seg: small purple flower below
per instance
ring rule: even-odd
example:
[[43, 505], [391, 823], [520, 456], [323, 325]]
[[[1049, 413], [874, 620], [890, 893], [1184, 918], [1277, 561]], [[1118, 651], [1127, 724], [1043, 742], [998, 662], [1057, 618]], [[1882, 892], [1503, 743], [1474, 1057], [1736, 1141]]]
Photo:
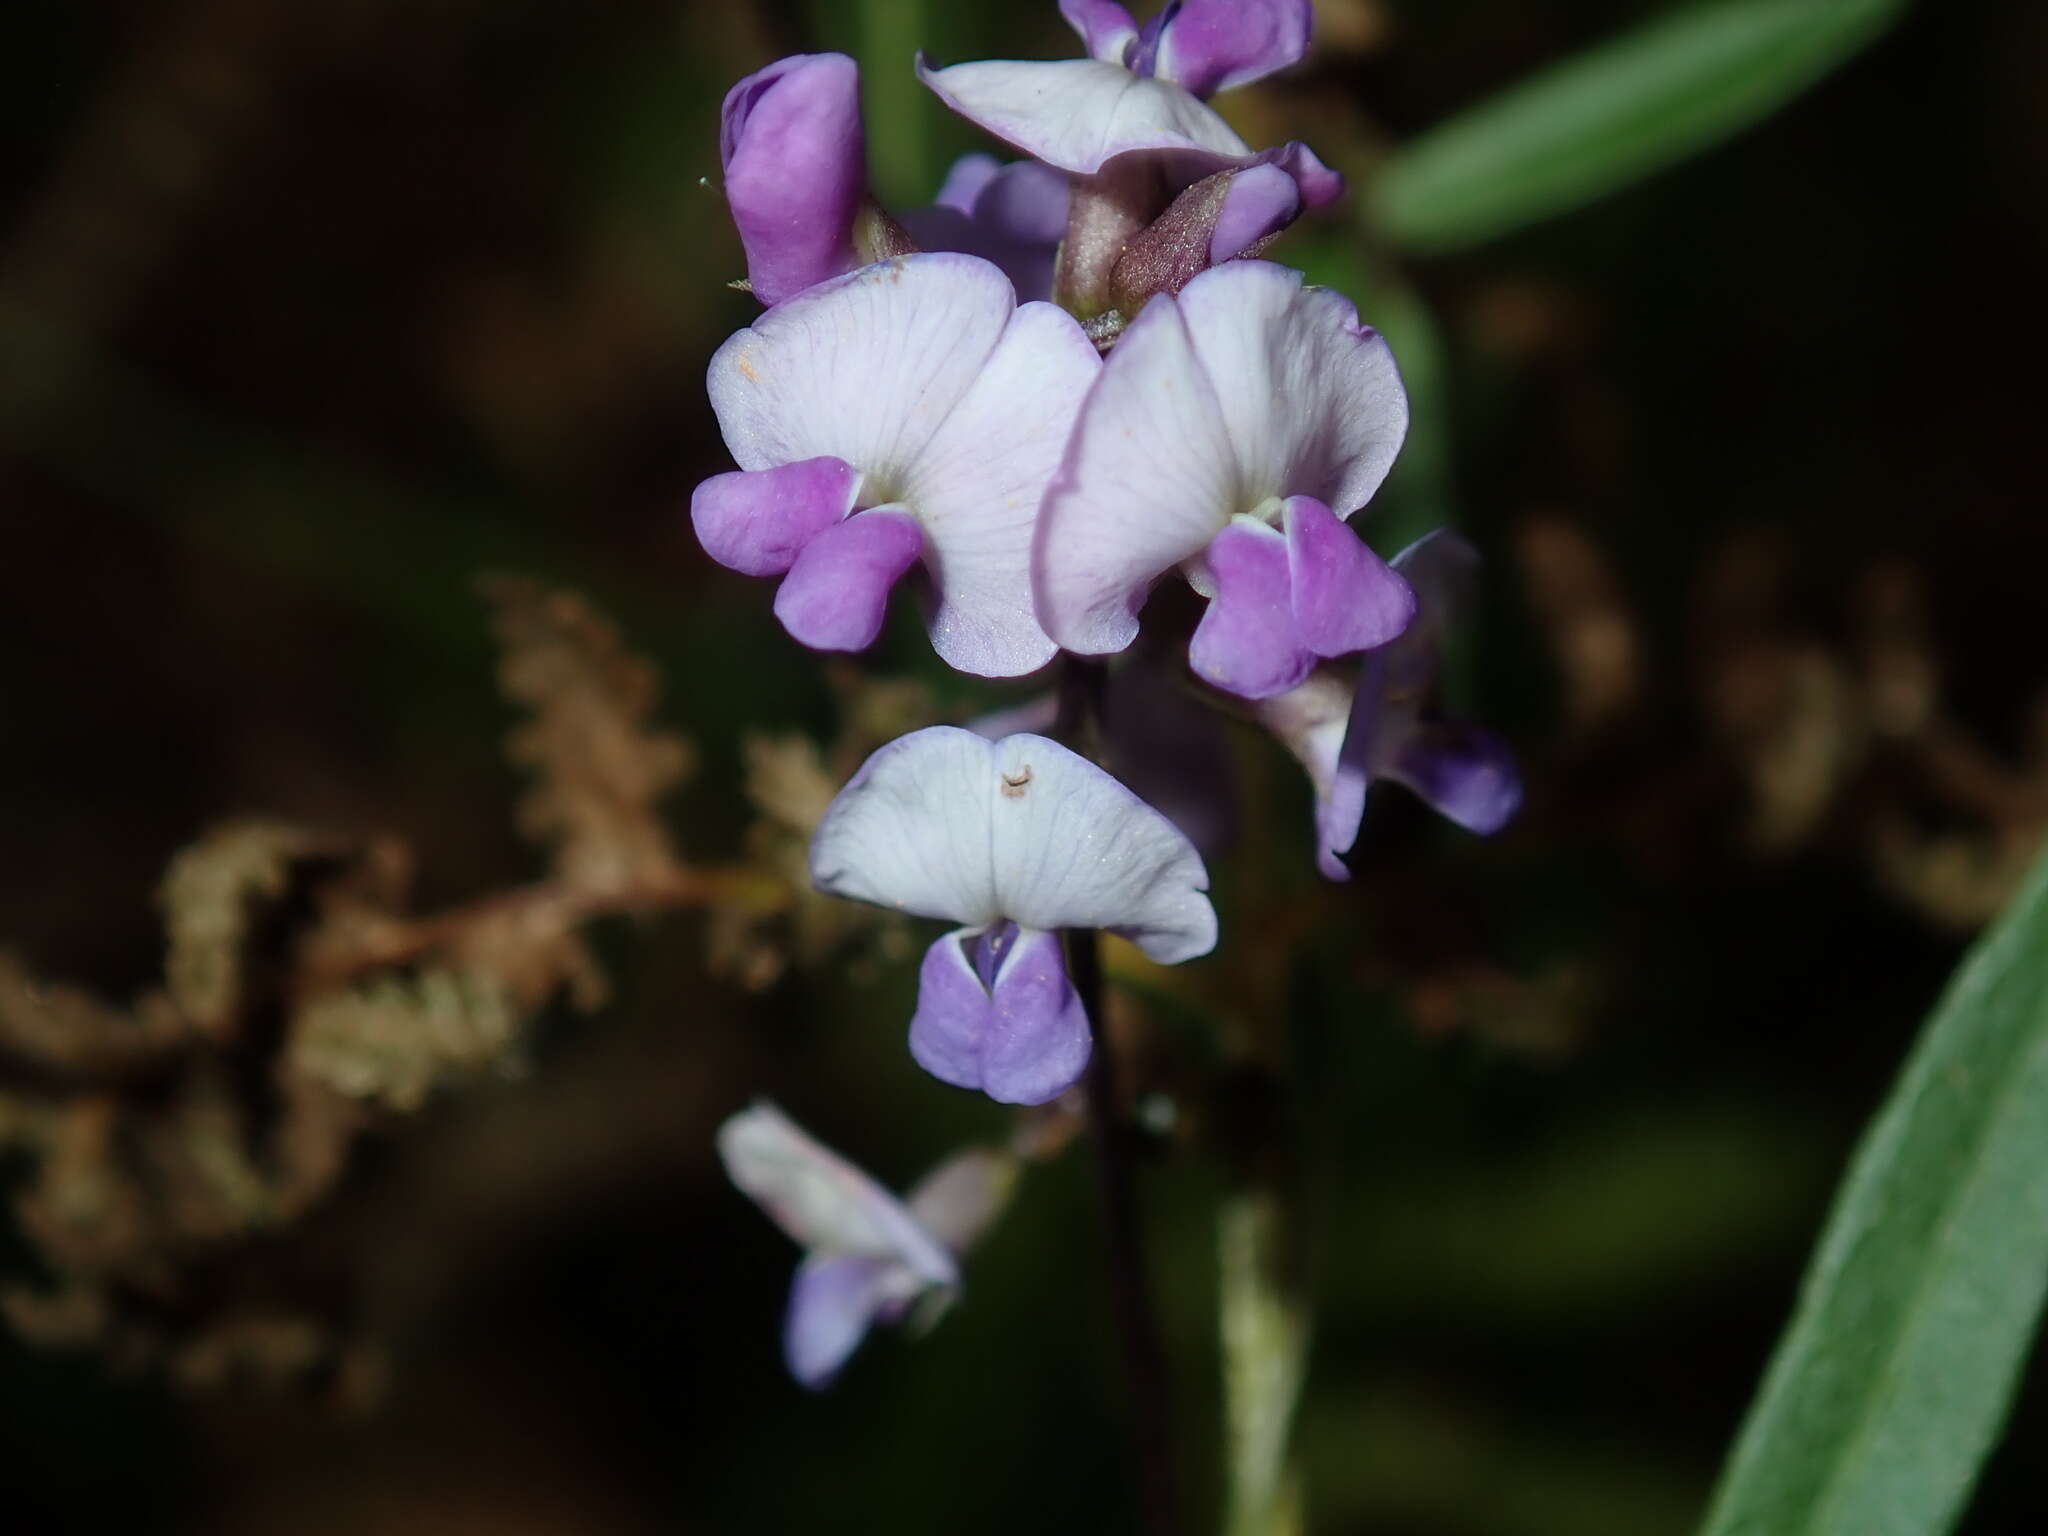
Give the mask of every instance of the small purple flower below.
[[1000, 1212], [1016, 1176], [1015, 1159], [990, 1149], [969, 1149], [936, 1168], [902, 1202], [870, 1177], [810, 1137], [771, 1104], [763, 1102], [729, 1118], [718, 1131], [719, 1152], [732, 1181], [807, 1251], [792, 1286], [784, 1328], [784, 1354], [790, 1372], [801, 1383], [816, 1390], [829, 1384], [875, 1322], [898, 1323], [921, 1301], [943, 1307], [958, 1293], [958, 1260]]
[[1046, 1103], [1079, 1081], [1090, 1054], [1089, 1023], [1064, 969], [1057, 929], [1102, 928], [1125, 937], [1162, 965], [1192, 959], [1213, 949], [1217, 928], [1201, 857], [1183, 833], [1100, 768], [1045, 737], [1021, 733], [993, 743], [958, 727], [933, 727], [902, 737], [877, 751], [832, 802], [813, 838], [810, 871], [819, 890], [962, 925], [935, 941], [925, 956], [910, 1037], [912, 1054], [932, 1075], [1007, 1103]]

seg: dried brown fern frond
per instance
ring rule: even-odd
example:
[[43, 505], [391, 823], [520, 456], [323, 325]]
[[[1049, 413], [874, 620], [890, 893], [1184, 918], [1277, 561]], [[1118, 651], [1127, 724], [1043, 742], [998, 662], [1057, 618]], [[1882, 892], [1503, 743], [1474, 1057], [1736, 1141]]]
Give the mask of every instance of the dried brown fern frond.
[[657, 675], [581, 597], [500, 577], [487, 584], [504, 653], [503, 689], [527, 713], [508, 749], [535, 780], [519, 812], [523, 828], [552, 849], [547, 876], [432, 915], [407, 910], [411, 854], [391, 839], [346, 839], [278, 821], [234, 820], [212, 830], [172, 859], [159, 893], [167, 937], [164, 987], [127, 1010], [36, 980], [21, 963], [0, 953], [0, 1143], [30, 1154], [14, 1209], [48, 1279], [0, 1291], [0, 1306], [21, 1333], [53, 1345], [92, 1345], [124, 1364], [156, 1363], [189, 1384], [282, 1379], [357, 1358], [344, 1329], [349, 1280], [329, 1274], [313, 1287], [317, 1303], [295, 1293], [292, 1239], [346, 1181], [362, 1133], [397, 1125], [445, 1092], [523, 1068], [533, 1020], [559, 996], [592, 1012], [607, 990], [582, 933], [593, 919], [740, 900], [761, 911], [788, 903], [780, 877], [753, 869], [704, 874], [683, 865], [663, 824], [660, 799], [689, 772], [688, 744], [653, 724]]
[[552, 845], [556, 876], [580, 892], [616, 892], [665, 883], [680, 866], [657, 808], [661, 797], [685, 779], [693, 765], [693, 753], [681, 736], [649, 727], [659, 684], [652, 664], [626, 651], [615, 628], [579, 597], [515, 577], [492, 576], [481, 585], [495, 612], [494, 625], [503, 650], [499, 679], [506, 696], [528, 708], [532, 719], [508, 739], [508, 756], [536, 779], [519, 806], [519, 823], [528, 836]]

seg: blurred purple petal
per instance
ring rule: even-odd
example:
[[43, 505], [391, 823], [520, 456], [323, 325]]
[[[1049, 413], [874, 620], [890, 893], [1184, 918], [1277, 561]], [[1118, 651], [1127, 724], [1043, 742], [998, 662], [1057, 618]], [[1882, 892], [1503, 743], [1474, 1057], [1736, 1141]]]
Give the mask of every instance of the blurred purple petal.
[[922, 555], [925, 537], [917, 520], [900, 511], [884, 508], [857, 514], [816, 534], [802, 549], [776, 593], [773, 612], [792, 637], [815, 650], [862, 651], [875, 641], [884, 620], [890, 589]]
[[1202, 97], [1253, 81], [1299, 62], [1307, 52], [1313, 17], [1312, 0], [1182, 0], [1159, 39], [1156, 71]]
[[905, 1273], [881, 1260], [820, 1254], [807, 1258], [799, 1267], [791, 1287], [784, 1323], [784, 1358], [791, 1375], [802, 1385], [816, 1391], [829, 1386], [892, 1300], [899, 1296]]
[[1238, 816], [1230, 744], [1220, 712], [1195, 698], [1176, 667], [1169, 670], [1150, 655], [1141, 655], [1112, 671], [1108, 680], [1104, 727], [1105, 766], [1174, 824], [1207, 859], [1229, 847], [1237, 834]]
[[851, 510], [862, 477], [840, 458], [818, 457], [764, 470], [731, 472], [714, 476], [698, 485], [691, 502], [692, 525], [704, 549], [719, 563], [748, 575], [765, 576], [786, 573], [807, 541], [842, 519]]
[[898, 1199], [869, 1176], [809, 1136], [773, 1105], [762, 1102], [728, 1118], [718, 1130], [719, 1154], [734, 1184], [754, 1201], [793, 1239], [810, 1250], [891, 1261], [932, 1285], [956, 1284], [958, 1268], [950, 1254], [917, 1222]]
[[1506, 824], [1520, 806], [1521, 785], [1509, 748], [1497, 734], [1466, 722], [1443, 719], [1429, 712], [1449, 624], [1475, 578], [1477, 555], [1466, 541], [1447, 530], [1436, 530], [1400, 553], [1390, 564], [1409, 582], [1417, 603], [1414, 620], [1396, 640], [1365, 653], [1340, 758], [1339, 773], [1362, 784], [1383, 777], [1404, 784], [1445, 817], [1475, 833], [1490, 834]]
[[747, 256], [749, 281], [755, 296], [768, 306], [856, 266], [852, 226], [866, 187], [856, 64], [843, 54], [798, 55], [779, 60], [736, 84], [725, 98], [720, 129], [725, 192]]
[[1020, 300], [1050, 298], [1056, 252], [1065, 230], [1069, 193], [1067, 177], [1033, 160], [1001, 165], [988, 155], [969, 155], [954, 164], [934, 206], [906, 213], [900, 222], [923, 250], [964, 252], [993, 262], [1009, 277]]
[[1001, 168], [1002, 164], [995, 156], [984, 152], [975, 152], [960, 156], [949, 169], [934, 200], [934, 207], [946, 209], [965, 215], [972, 215], [976, 199]]
[[1504, 826], [1520, 807], [1522, 790], [1512, 754], [1502, 737], [1482, 727], [1459, 721], [1428, 721], [1408, 738], [1384, 774], [1405, 785], [1439, 813], [1468, 831], [1488, 836]]

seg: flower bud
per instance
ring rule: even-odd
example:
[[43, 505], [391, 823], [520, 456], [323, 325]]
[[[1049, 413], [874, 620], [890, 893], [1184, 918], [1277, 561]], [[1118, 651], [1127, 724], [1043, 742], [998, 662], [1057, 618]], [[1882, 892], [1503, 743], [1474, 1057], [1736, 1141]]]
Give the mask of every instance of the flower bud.
[[1176, 293], [1201, 271], [1236, 257], [1255, 256], [1299, 215], [1304, 201], [1293, 177], [1275, 164], [1254, 164], [1239, 170], [1223, 170], [1194, 184], [1176, 198], [1163, 214], [1129, 241], [1111, 276], [1111, 298], [1126, 317], [1134, 317], [1155, 293]]
[[768, 305], [860, 265], [855, 223], [867, 198], [856, 64], [846, 55], [828, 53], [785, 57], [737, 83], [724, 99], [720, 152], [725, 172], [725, 192], [746, 253], [750, 288]]

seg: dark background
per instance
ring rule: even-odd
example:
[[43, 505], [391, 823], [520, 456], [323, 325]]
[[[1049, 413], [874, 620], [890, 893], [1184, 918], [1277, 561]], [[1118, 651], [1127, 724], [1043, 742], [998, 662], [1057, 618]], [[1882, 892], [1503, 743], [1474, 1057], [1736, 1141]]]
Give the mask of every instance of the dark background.
[[[1390, 485], [1391, 520], [1447, 497], [1489, 561], [1463, 702], [1515, 739], [1531, 788], [1525, 817], [1486, 845], [1436, 827], [1394, 791], [1376, 800], [1358, 882], [1311, 881], [1304, 790], [1275, 751], [1243, 742], [1273, 835], [1218, 863], [1226, 939], [1192, 983], [1277, 940], [1233, 888], [1312, 910], [1284, 958], [1317, 1192], [1319, 1329], [1300, 1435], [1313, 1529], [1425, 1536], [1637, 1536], [1690, 1529], [1778, 1328], [1842, 1162], [1956, 959], [2048, 826], [2048, 651], [2041, 642], [2042, 275], [2048, 265], [2048, 11], [2024, 4], [1935, 3], [1761, 127], [1597, 206], [1406, 274], [1435, 311], [1451, 366], [1429, 409], [1452, 430], [1449, 488]], [[152, 892], [168, 859], [212, 823], [252, 813], [409, 844], [427, 908], [527, 879], [479, 570], [512, 570], [582, 591], [662, 670], [661, 719], [694, 741], [702, 764], [673, 806], [687, 857], [742, 853], [741, 733], [837, 728], [825, 673], [774, 627], [765, 587], [717, 569], [694, 546], [684, 509], [695, 479], [728, 466], [700, 382], [710, 350], [753, 312], [714, 182], [720, 94], [780, 50], [840, 45], [862, 53], [879, 189], [909, 203], [975, 138], [920, 98], [905, 55], [1051, 57], [1070, 51], [1050, 5], [951, 10], [926, 33], [885, 7], [252, 0], [28, 0], [0, 50], [0, 939], [37, 972], [120, 1000], [155, 982], [163, 944]], [[925, 1341], [876, 1340], [830, 1395], [808, 1397], [781, 1374], [775, 1336], [793, 1250], [718, 1177], [709, 1142], [718, 1118], [763, 1092], [894, 1184], [1006, 1121], [996, 1108], [925, 1080], [899, 1048], [913, 966], [814, 965], [754, 993], [707, 969], [700, 915], [602, 929], [615, 998], [593, 1018], [551, 1009], [518, 1076], [451, 1092], [365, 1141], [339, 1198], [373, 1212], [381, 1245], [311, 1266], [378, 1361], [373, 1389], [179, 1388], [151, 1366], [0, 1341], [0, 1518], [10, 1530], [501, 1532], [1126, 1529], [1127, 1467], [1091, 1185], [1079, 1156], [1038, 1168], [971, 1267], [967, 1300]], [[1387, 147], [1644, 12], [1596, 0], [1326, 4], [1317, 52], [1300, 75], [1225, 103], [1255, 139], [1303, 136], [1362, 183]], [[1212, 1173], [1166, 1158], [1146, 1175], [1193, 1487], [1213, 1498]], [[2048, 1381], [2036, 1370], [1965, 1529], [1982, 1536], [2044, 1528]], [[1363, 284], [1368, 236], [1338, 215], [1271, 252]], [[941, 678], [910, 625], [871, 664], [920, 676], [946, 711], [1017, 697]], [[13, 1242], [4, 1269], [38, 1284], [36, 1254]]]

